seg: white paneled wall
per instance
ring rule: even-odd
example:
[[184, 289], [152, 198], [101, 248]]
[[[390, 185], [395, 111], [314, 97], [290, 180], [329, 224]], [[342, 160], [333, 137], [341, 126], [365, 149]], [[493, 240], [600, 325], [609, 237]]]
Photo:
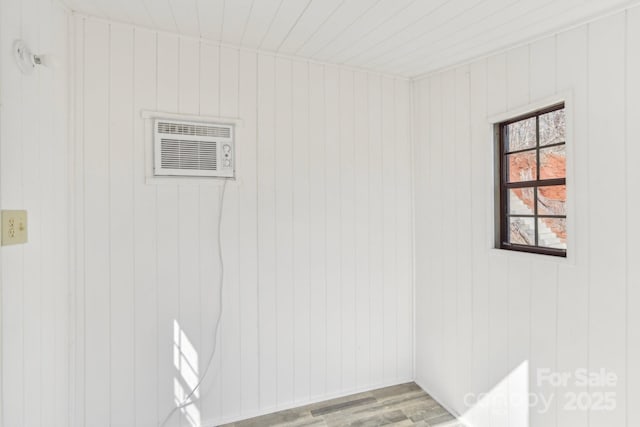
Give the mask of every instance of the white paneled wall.
[[237, 180], [228, 183], [224, 197], [222, 240], [224, 260], [223, 314], [213, 366], [204, 380], [199, 403], [167, 425], [208, 425], [412, 378], [411, 197], [409, 125], [410, 87], [408, 81], [323, 64], [298, 61], [78, 16], [75, 20], [76, 78], [75, 211], [78, 216], [76, 289], [74, 425], [156, 426], [204, 368], [213, 345], [213, 329], [218, 311], [217, 219], [222, 185], [182, 181], [146, 183], [145, 146], [150, 135], [139, 112], [145, 109], [242, 119], [237, 131]]
[[[28, 244], [2, 247], [0, 251], [1, 338], [0, 385], [2, 392], [0, 407], [0, 426], [68, 426], [69, 383], [68, 354], [69, 299], [68, 178], [68, 66], [68, 12], [55, 0], [31, 0], [17, 1], [1, 0], [0, 8], [0, 208], [5, 209], [26, 209], [28, 213]], [[56, 64], [53, 68], [37, 67], [32, 75], [23, 75], [14, 61], [12, 47], [14, 39], [23, 38], [34, 52], [54, 55]]]
[[[222, 184], [187, 181], [148, 182], [146, 178], [150, 129], [139, 113], [145, 109], [237, 119], [237, 178], [225, 187], [221, 236], [224, 261], [223, 314], [212, 367], [204, 379], [198, 403], [170, 421], [169, 426], [210, 425], [415, 378], [421, 386], [476, 426], [635, 426], [640, 424], [640, 348], [640, 268], [637, 264], [640, 207], [637, 135], [640, 131], [640, 9], [635, 8], [515, 49], [415, 81], [222, 45], [80, 16], [71, 19], [56, 0], [0, 1], [0, 204], [3, 209], [28, 209], [30, 224], [28, 245], [0, 248], [0, 282], [2, 289], [2, 425], [157, 426], [206, 369], [219, 308], [217, 224]], [[491, 119], [561, 96], [567, 101], [569, 141], [570, 253], [569, 260], [494, 251]], [[607, 369], [619, 377], [615, 389], [574, 386], [556, 389], [536, 381], [539, 367], [558, 372]], [[37, 52], [54, 53], [59, 65], [23, 77], [11, 59], [11, 43], [20, 36]], [[600, 391], [615, 391], [615, 411], [567, 410], [566, 392], [586, 392], [592, 398]], [[555, 399], [546, 412], [500, 407], [496, 401], [518, 395], [523, 388]], [[464, 399], [468, 393], [491, 393], [496, 403], [469, 408]], [[72, 129], [69, 133], [68, 77], [73, 80]], [[68, 29], [76, 65], [67, 70]], [[415, 300], [412, 289], [413, 257], [416, 261]], [[190, 26], [186, 12], [174, 25]], [[409, 140], [413, 98], [413, 151]]]
[[[640, 394], [640, 305], [638, 252], [640, 195], [638, 189], [640, 178], [637, 166], [640, 98], [640, 10], [635, 8], [534, 43], [414, 82], [415, 97], [416, 243], [416, 374], [419, 384], [476, 426], [634, 426], [640, 424], [640, 411], [636, 403]], [[569, 139], [570, 252], [568, 261], [536, 255], [511, 254], [493, 249], [493, 195], [491, 118], [555, 96], [566, 96]], [[519, 393], [518, 367], [526, 361], [529, 366], [529, 385], [525, 374], [525, 390], [556, 398], [548, 411], [539, 414], [537, 406], [528, 415], [510, 404], [505, 411], [496, 402], [470, 410], [463, 400], [467, 393], [491, 393], [501, 399]], [[539, 368], [572, 373], [581, 367], [597, 372], [602, 368], [619, 376], [615, 388], [575, 387], [575, 376], [564, 389], [537, 384], [536, 373]], [[568, 393], [582, 392], [598, 400], [598, 392], [615, 392], [616, 410], [569, 410], [565, 405]]]

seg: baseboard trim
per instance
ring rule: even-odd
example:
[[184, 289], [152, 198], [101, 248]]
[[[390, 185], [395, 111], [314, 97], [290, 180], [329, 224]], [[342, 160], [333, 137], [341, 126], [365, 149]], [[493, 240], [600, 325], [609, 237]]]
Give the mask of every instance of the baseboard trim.
[[336, 393], [332, 393], [320, 396], [314, 396], [307, 399], [294, 401], [286, 404], [269, 407], [254, 411], [249, 412], [234, 416], [221, 418], [216, 420], [208, 420], [201, 423], [201, 427], [215, 427], [224, 424], [236, 422], [281, 411], [317, 403], [329, 400], [348, 396], [354, 394], [375, 390], [381, 388], [408, 383], [416, 381], [412, 378], [405, 378], [383, 383], [342, 391]]
[[454, 410], [435, 394], [426, 386], [418, 379], [414, 379], [414, 382], [423, 390], [430, 396], [441, 406], [445, 409], [452, 415], [456, 418], [456, 423], [461, 423], [466, 426], [468, 425], [458, 412]]

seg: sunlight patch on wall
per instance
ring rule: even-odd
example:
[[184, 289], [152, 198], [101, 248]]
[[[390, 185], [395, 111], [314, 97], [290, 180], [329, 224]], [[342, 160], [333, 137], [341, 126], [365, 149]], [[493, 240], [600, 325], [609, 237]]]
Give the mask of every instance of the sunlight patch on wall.
[[[198, 366], [199, 366], [198, 354], [195, 348], [185, 333], [180, 326], [177, 320], [174, 320], [174, 366], [177, 372], [174, 381], [174, 398], [177, 406], [183, 404], [189, 393], [198, 384], [199, 378]], [[182, 414], [192, 427], [200, 426], [200, 411], [195, 403], [179, 409]], [[196, 390], [192, 397], [194, 399], [199, 399], [199, 390]]]
[[465, 396], [464, 403], [469, 409], [459, 417], [469, 426], [482, 426], [489, 422], [512, 427], [529, 427], [531, 404], [529, 362], [525, 360], [489, 391], [485, 393], [470, 393]]

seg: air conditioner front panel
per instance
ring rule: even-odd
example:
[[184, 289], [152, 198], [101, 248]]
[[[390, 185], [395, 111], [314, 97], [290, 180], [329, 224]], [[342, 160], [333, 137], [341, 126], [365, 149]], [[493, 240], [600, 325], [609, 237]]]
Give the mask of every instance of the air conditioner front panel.
[[232, 125], [212, 123], [205, 123], [160, 119], [156, 119], [154, 123], [154, 176], [180, 176], [234, 178], [235, 162], [234, 137], [234, 129]]

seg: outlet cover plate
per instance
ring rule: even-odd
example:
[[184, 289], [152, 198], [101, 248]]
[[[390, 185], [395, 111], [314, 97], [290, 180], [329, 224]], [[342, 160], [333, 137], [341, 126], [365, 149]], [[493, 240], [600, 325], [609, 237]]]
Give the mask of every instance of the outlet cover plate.
[[2, 246], [3, 246], [27, 243], [27, 210], [2, 210], [1, 214], [2, 230]]

